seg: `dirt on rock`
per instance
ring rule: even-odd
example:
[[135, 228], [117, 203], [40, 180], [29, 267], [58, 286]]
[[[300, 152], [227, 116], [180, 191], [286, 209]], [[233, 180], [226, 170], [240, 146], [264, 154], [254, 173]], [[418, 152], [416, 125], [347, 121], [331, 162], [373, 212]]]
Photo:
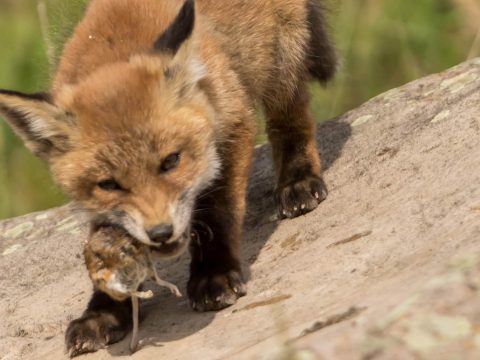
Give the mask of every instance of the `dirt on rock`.
[[[166, 290], [152, 286], [156, 296], [141, 305], [146, 317], [140, 328], [140, 349], [131, 359], [379, 359], [451, 359], [454, 354], [463, 359], [480, 359], [480, 59], [475, 59], [444, 72], [424, 78], [379, 96], [347, 114], [319, 125], [318, 140], [330, 196], [313, 213], [291, 220], [278, 221], [272, 196], [273, 174], [268, 145], [257, 149], [254, 170], [250, 181], [249, 204], [243, 241], [244, 268], [248, 278], [248, 294], [231, 307], [219, 312], [198, 313], [191, 310], [185, 298], [178, 300]], [[71, 205], [0, 222], [0, 359], [65, 359], [64, 332], [69, 321], [79, 316], [86, 306], [92, 289], [82, 258], [85, 225]], [[187, 253], [180, 258], [159, 264], [159, 275], [184, 290], [188, 275], [188, 258]], [[129, 356], [128, 337], [120, 343], [80, 358], [89, 359], [109, 359]]]

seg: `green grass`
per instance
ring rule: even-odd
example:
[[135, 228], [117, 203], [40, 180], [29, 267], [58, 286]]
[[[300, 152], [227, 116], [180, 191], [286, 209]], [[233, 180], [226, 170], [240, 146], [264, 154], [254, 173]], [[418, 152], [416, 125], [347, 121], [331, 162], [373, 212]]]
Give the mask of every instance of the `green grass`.
[[[34, 4], [27, 4], [21, 1], [10, 1], [0, 7], [0, 46], [1, 50], [0, 63], [0, 83], [2, 88], [15, 89], [29, 92], [38, 90], [44, 87], [48, 78], [48, 67]], [[53, 185], [43, 163], [26, 151], [21, 143], [12, 133], [2, 120], [0, 127], [0, 217], [7, 217], [49, 207], [63, 201], [63, 197]]]
[[[476, 0], [424, 0], [418, 1], [374, 0], [338, 1], [330, 0], [332, 11], [331, 23], [342, 60], [342, 65], [336, 80], [324, 88], [317, 85], [312, 85], [312, 108], [319, 121], [334, 117], [387, 90], [428, 74], [444, 70], [466, 59], [468, 54], [480, 56], [480, 49], [472, 47], [478, 30], [474, 9], [480, 10], [480, 3]], [[48, 88], [49, 69], [44, 42], [41, 35], [35, 0], [1, 0], [0, 5], [0, 88], [4, 88], [30, 92]], [[45, 165], [30, 154], [4, 123], [0, 120], [0, 218], [6, 218], [59, 205], [67, 200], [52, 183]], [[87, 0], [47, 0], [49, 20], [51, 25], [50, 36], [55, 45], [57, 55], [86, 4]], [[264, 133], [260, 132], [258, 140], [265, 141]]]

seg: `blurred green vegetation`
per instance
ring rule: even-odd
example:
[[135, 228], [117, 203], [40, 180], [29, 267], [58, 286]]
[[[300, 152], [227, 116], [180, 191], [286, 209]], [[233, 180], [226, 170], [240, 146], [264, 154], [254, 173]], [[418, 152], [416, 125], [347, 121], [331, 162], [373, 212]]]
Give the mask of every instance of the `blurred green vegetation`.
[[[332, 13], [331, 24], [342, 61], [337, 79], [325, 88], [312, 84], [313, 101], [312, 106], [317, 118], [321, 121], [343, 113], [382, 92], [427, 74], [443, 70], [473, 56], [480, 56], [479, 36], [480, 0], [432, 0], [410, 1], [388, 0], [329, 0]], [[62, 44], [81, 15], [88, 0], [0, 0], [0, 88], [31, 92], [48, 89], [49, 69], [45, 40], [42, 34], [37, 5], [42, 2], [46, 3], [49, 23], [48, 34], [58, 57]], [[5, 124], [0, 120], [0, 218], [6, 218], [59, 205], [67, 200], [52, 182], [45, 165], [28, 152]], [[257, 141], [265, 141], [264, 133], [260, 133]]]

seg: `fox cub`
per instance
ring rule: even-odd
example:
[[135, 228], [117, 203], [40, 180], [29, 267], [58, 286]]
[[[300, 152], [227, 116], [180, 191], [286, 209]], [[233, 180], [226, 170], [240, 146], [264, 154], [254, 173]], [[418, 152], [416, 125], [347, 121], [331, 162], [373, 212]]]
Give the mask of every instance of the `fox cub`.
[[[108, 213], [112, 226], [123, 227], [131, 236], [155, 243], [154, 250], [160, 256], [176, 256], [190, 246], [192, 259], [187, 292], [193, 308], [199, 311], [218, 310], [230, 305], [246, 293], [240, 265], [240, 239], [245, 207], [246, 187], [252, 156], [256, 126], [255, 106], [260, 103], [264, 109], [277, 177], [276, 193], [281, 216], [291, 218], [312, 211], [326, 197], [327, 191], [321, 176], [321, 164], [315, 141], [315, 125], [308, 108], [309, 102], [306, 83], [309, 79], [325, 82], [333, 76], [336, 66], [335, 51], [327, 32], [321, 0], [91, 0], [85, 16], [66, 45], [50, 90], [45, 93], [29, 95], [11, 91], [0, 91], [0, 112], [31, 151], [48, 162], [53, 177], [71, 198], [91, 214]], [[132, 326], [131, 303], [112, 298], [96, 289], [84, 314], [69, 325], [66, 337], [66, 348], [81, 345], [75, 354], [92, 351], [123, 338]], [[190, 241], [190, 233], [197, 223], [209, 228], [209, 239]]]

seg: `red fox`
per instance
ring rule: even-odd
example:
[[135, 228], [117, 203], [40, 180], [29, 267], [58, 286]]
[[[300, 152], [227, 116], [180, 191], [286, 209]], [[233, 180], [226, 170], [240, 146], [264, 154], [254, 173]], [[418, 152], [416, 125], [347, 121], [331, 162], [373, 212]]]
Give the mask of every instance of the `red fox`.
[[[315, 124], [308, 109], [309, 101], [306, 82], [311, 78], [325, 83], [335, 74], [336, 54], [328, 33], [321, 0], [92, 0], [83, 19], [66, 45], [49, 92], [31, 95], [0, 90], [0, 112], [31, 151], [47, 161], [53, 177], [71, 198], [95, 218], [95, 214], [107, 214], [112, 226], [121, 227], [137, 239], [155, 243], [154, 251], [164, 256], [176, 256], [190, 246], [192, 258], [187, 292], [193, 308], [200, 311], [221, 309], [232, 304], [246, 293], [240, 265], [240, 241], [247, 185], [256, 128], [255, 107], [259, 103], [264, 109], [277, 177], [276, 192], [281, 216], [291, 218], [312, 211], [326, 198], [327, 190], [321, 176], [321, 164], [315, 141]], [[131, 327], [131, 302], [116, 300], [96, 289], [84, 315], [70, 323], [66, 335], [66, 346], [73, 356], [99, 348], [122, 339]], [[209, 238], [190, 242], [191, 224], [199, 223], [208, 229]]]

